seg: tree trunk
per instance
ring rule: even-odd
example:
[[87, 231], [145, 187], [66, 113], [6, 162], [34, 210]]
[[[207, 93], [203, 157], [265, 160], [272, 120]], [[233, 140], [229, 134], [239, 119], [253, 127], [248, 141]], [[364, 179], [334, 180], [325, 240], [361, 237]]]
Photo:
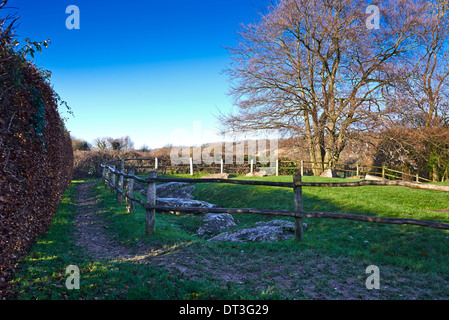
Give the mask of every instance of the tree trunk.
[[434, 182], [438, 182], [439, 180], [437, 168], [437, 165], [435, 164], [433, 164], [432, 173], [432, 181]]

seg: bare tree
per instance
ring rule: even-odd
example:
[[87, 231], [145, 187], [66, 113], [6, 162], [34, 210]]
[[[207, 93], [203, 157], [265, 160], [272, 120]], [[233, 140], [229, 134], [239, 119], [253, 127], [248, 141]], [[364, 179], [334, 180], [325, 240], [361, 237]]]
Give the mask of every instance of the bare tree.
[[425, 20], [425, 27], [420, 35], [422, 45], [407, 59], [402, 67], [397, 69], [397, 73], [402, 75], [399, 80], [384, 90], [387, 103], [392, 111], [381, 152], [386, 155], [395, 155], [399, 159], [403, 160], [401, 165], [408, 166], [416, 166], [416, 170], [425, 173], [429, 172], [432, 180], [437, 181], [442, 176], [447, 178], [449, 170], [449, 99], [449, 17], [447, 0], [437, 0], [428, 2], [428, 13]]
[[110, 138], [112, 137], [106, 138], [110, 149], [118, 151], [126, 151], [133, 150], [134, 148], [134, 144], [130, 137], [128, 136], [124, 136], [126, 137], [114, 138]]
[[94, 146], [101, 151], [105, 151], [108, 147], [108, 142], [107, 138], [96, 138], [94, 141]]
[[381, 89], [398, 79], [394, 77], [402, 75], [389, 70], [400, 63], [410, 52], [421, 44], [420, 34], [426, 9], [425, 1], [417, 0], [384, 1], [378, 4], [381, 21], [379, 29], [368, 29], [366, 22], [367, 18], [366, 9], [370, 3], [360, 0], [280, 0], [269, 8], [269, 13], [262, 16], [259, 22], [242, 26], [238, 45], [229, 49], [233, 61], [227, 70], [231, 80], [230, 93], [239, 112], [220, 116], [220, 120], [226, 127], [239, 131], [259, 129], [284, 129], [305, 138], [308, 144], [310, 159], [314, 164], [314, 174], [319, 174], [333, 162], [338, 161], [340, 154], [354, 132], [373, 131], [389, 111], [381, 95]]

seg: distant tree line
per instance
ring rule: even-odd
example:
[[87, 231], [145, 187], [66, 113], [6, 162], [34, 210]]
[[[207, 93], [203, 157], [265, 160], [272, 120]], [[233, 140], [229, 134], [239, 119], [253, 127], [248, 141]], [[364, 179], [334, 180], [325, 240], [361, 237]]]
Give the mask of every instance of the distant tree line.
[[[128, 135], [124, 137], [116, 138], [108, 137], [96, 138], [92, 144], [82, 139], [77, 139], [79, 138], [72, 137], [72, 146], [74, 151], [90, 151], [94, 150], [105, 151], [111, 150], [116, 151], [129, 151], [134, 150], [134, 143]], [[140, 151], [149, 151], [149, 147], [143, 146]]]

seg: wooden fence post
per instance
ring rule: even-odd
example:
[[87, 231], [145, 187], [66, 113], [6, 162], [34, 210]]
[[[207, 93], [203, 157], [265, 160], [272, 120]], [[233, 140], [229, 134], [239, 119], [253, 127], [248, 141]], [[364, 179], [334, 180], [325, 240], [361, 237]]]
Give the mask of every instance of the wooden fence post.
[[[148, 235], [153, 235], [155, 230], [155, 209], [146, 209], [145, 228], [147, 236]], [[151, 181], [148, 185], [147, 194], [147, 204], [156, 205], [156, 183]], [[157, 172], [150, 172], [148, 176], [150, 178], [157, 178]]]
[[193, 175], [193, 159], [191, 156], [190, 161], [190, 175], [194, 176]]
[[221, 165], [221, 174], [225, 173], [224, 172], [224, 163], [223, 158], [220, 159]]
[[156, 156], [155, 161], [155, 171], [158, 171], [158, 159]]
[[420, 174], [416, 173], [416, 182], [419, 183], [419, 175]]
[[250, 161], [250, 172], [252, 175], [253, 171], [254, 161], [252, 158]]
[[[294, 189], [294, 196], [295, 212], [298, 213], [302, 213], [303, 211], [302, 189], [302, 186], [298, 186], [297, 183], [301, 183], [303, 177], [299, 174], [295, 174], [293, 177]], [[302, 241], [303, 237], [303, 225], [302, 218], [295, 218], [295, 241]]]
[[360, 175], [360, 171], [359, 164], [357, 164], [356, 167], [356, 176], [358, 177]]
[[[129, 214], [134, 212], [135, 206], [134, 201], [126, 197], [126, 203], [127, 213]], [[133, 189], [134, 187], [134, 179], [130, 178], [132, 179], [128, 179], [127, 188], [127, 195], [133, 197], [134, 193]], [[133, 175], [135, 174], [135, 170], [133, 169], [129, 169], [128, 172], [128, 174]]]
[[382, 177], [384, 180], [385, 176], [385, 165], [383, 165], [382, 168]]
[[[118, 188], [122, 191], [117, 191], [116, 200], [117, 203], [122, 203], [123, 201], [123, 196], [122, 192], [124, 192], [124, 179], [123, 175], [119, 175], [118, 182]], [[121, 161], [120, 169], [120, 173], [124, 174], [124, 168], [125, 166], [123, 158]]]
[[301, 176], [305, 175], [304, 174], [304, 162], [305, 161], [301, 160], [300, 167]]
[[104, 167], [104, 179], [105, 189], [107, 189], [109, 184], [109, 180], [108, 182], [109, 176], [109, 167], [107, 170], [106, 167]]
[[[112, 175], [111, 182], [112, 186], [110, 188], [110, 192], [113, 193], [114, 193], [115, 189], [112, 187], [115, 186], [116, 178], [115, 172], [113, 172]], [[115, 165], [114, 165], [112, 167], [115, 171]]]

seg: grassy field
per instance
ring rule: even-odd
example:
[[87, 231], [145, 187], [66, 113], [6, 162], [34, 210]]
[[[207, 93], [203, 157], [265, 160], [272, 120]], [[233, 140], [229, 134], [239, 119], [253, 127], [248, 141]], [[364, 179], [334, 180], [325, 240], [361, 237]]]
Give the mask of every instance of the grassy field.
[[[13, 284], [19, 299], [449, 299], [449, 232], [414, 226], [402, 226], [329, 219], [304, 219], [309, 227], [300, 243], [291, 240], [273, 243], [211, 243], [195, 234], [201, 224], [201, 216], [195, 215], [156, 214], [156, 234], [152, 238], [145, 237], [144, 222], [145, 211], [138, 206], [134, 214], [127, 215], [124, 204], [117, 205], [114, 196], [97, 180], [94, 186], [100, 215], [107, 223], [106, 234], [121, 245], [140, 254], [143, 248], [152, 253], [144, 259], [93, 260], [76, 243], [74, 233], [74, 218], [77, 212], [77, 186], [84, 181], [75, 181], [67, 191], [48, 234], [37, 242], [28, 256], [22, 260]], [[352, 213], [376, 216], [421, 219], [449, 222], [449, 193], [394, 187], [367, 186], [355, 188], [303, 188], [304, 210]], [[270, 187], [217, 184], [198, 184], [194, 193], [196, 199], [218, 204], [223, 207], [247, 207], [265, 209], [293, 210], [293, 195], [290, 189]], [[81, 290], [67, 290], [65, 268], [71, 264], [80, 267]], [[369, 265], [379, 266], [381, 289], [369, 291], [364, 284], [368, 275], [365, 271]], [[240, 214], [233, 216], [239, 221], [238, 228], [252, 227], [256, 222], [274, 219], [259, 215]], [[239, 177], [239, 179], [261, 179], [275, 181], [293, 181], [291, 176], [253, 178]], [[304, 177], [302, 181], [345, 181], [341, 179]]]

